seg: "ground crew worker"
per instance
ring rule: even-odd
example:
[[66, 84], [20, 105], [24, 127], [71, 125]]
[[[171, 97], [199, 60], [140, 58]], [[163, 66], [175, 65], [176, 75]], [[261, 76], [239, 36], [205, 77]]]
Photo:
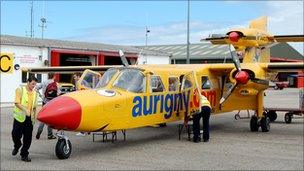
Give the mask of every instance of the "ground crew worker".
[[[54, 73], [49, 73], [48, 75], [48, 79], [43, 82], [37, 86], [36, 85], [36, 89], [40, 95], [39, 90], [42, 89], [42, 105], [44, 105], [54, 98], [60, 95], [61, 93], [60, 88], [57, 82], [55, 82], [55, 79], [56, 77]], [[56, 85], [57, 85], [54, 97], [52, 97], [50, 98], [45, 96], [48, 86], [53, 83]], [[44, 127], [44, 123], [40, 122], [37, 132], [36, 137], [36, 139], [40, 139], [40, 136], [42, 132]], [[53, 131], [52, 128], [48, 126], [47, 128], [48, 132], [48, 139], [55, 139], [57, 138], [53, 135]]]
[[209, 140], [209, 120], [211, 111], [211, 107], [210, 103], [207, 98], [203, 95], [199, 95], [200, 97], [200, 104], [201, 112], [193, 115], [193, 142], [195, 142], [197, 143], [201, 141], [200, 132], [200, 119], [202, 116], [203, 120], [203, 140], [204, 142], [208, 142]]
[[[13, 128], [12, 133], [12, 137], [14, 144], [14, 148], [11, 155], [15, 156], [18, 152], [20, 147], [22, 146], [20, 156], [21, 154], [21, 160], [27, 162], [31, 162], [31, 158], [27, 155], [29, 154], [28, 150], [30, 147], [32, 140], [32, 136], [33, 126], [35, 122], [36, 117], [36, 113], [37, 99], [38, 95], [34, 88], [36, 85], [38, 80], [34, 77], [30, 77], [27, 81], [27, 85], [16, 89], [15, 100], [15, 106], [13, 110], [14, 118]], [[23, 141], [21, 144], [21, 139], [23, 135]]]

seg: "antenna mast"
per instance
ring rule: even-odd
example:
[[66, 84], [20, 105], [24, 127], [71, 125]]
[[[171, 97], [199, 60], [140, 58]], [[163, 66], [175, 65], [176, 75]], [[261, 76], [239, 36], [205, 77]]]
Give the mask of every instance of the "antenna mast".
[[41, 27], [41, 37], [43, 40], [44, 36], [44, 33], [46, 26], [47, 28], [46, 23], [47, 21], [45, 15], [45, 1], [43, 1], [43, 7], [42, 16], [40, 20], [41, 21], [41, 25], [38, 26]]
[[33, 38], [34, 36], [33, 20], [34, 17], [33, 12], [34, 14], [33, 7], [33, 0], [30, 2], [30, 7], [31, 19], [30, 24], [31, 22], [30, 29], [30, 37]]

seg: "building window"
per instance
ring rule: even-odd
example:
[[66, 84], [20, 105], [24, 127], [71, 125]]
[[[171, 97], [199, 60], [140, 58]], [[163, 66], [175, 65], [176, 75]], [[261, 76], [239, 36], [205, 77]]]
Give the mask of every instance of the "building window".
[[27, 72], [23, 71], [22, 72], [22, 83], [26, 83], [27, 81]]
[[26, 83], [28, 78], [32, 76], [34, 76], [38, 79], [38, 83], [41, 83], [42, 79], [42, 78], [41, 74], [37, 74], [29, 73], [29, 75], [26, 71], [22, 71], [22, 83]]
[[38, 79], [38, 83], [41, 83], [42, 79], [42, 75], [40, 74], [36, 74], [36, 78]]

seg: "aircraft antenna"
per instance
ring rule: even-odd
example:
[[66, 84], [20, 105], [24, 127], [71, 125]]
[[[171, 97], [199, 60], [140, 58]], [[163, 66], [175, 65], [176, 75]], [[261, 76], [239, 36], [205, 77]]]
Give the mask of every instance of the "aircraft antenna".
[[33, 4], [33, 0], [30, 2], [30, 16], [31, 14], [30, 21], [30, 37], [33, 38], [34, 36], [34, 26], [33, 28], [34, 20], [34, 15]]

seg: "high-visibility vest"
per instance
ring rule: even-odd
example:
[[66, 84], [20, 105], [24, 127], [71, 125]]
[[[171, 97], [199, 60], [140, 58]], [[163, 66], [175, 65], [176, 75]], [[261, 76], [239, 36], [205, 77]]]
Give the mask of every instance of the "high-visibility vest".
[[211, 108], [211, 105], [207, 98], [203, 95], [200, 95], [200, 106], [202, 107], [203, 106], [207, 106]]
[[[19, 122], [23, 123], [25, 121], [26, 117], [27, 116], [23, 114], [22, 110], [15, 106], [13, 111], [14, 115], [14, 118]], [[22, 86], [21, 89], [21, 105], [26, 108], [27, 108], [28, 104], [28, 92], [25, 86]], [[34, 112], [33, 110], [37, 105], [37, 92], [33, 90], [34, 91], [33, 93], [32, 104], [33, 102], [31, 111], [32, 110]], [[36, 123], [35, 122], [35, 113], [33, 113], [31, 115], [32, 124]]]

